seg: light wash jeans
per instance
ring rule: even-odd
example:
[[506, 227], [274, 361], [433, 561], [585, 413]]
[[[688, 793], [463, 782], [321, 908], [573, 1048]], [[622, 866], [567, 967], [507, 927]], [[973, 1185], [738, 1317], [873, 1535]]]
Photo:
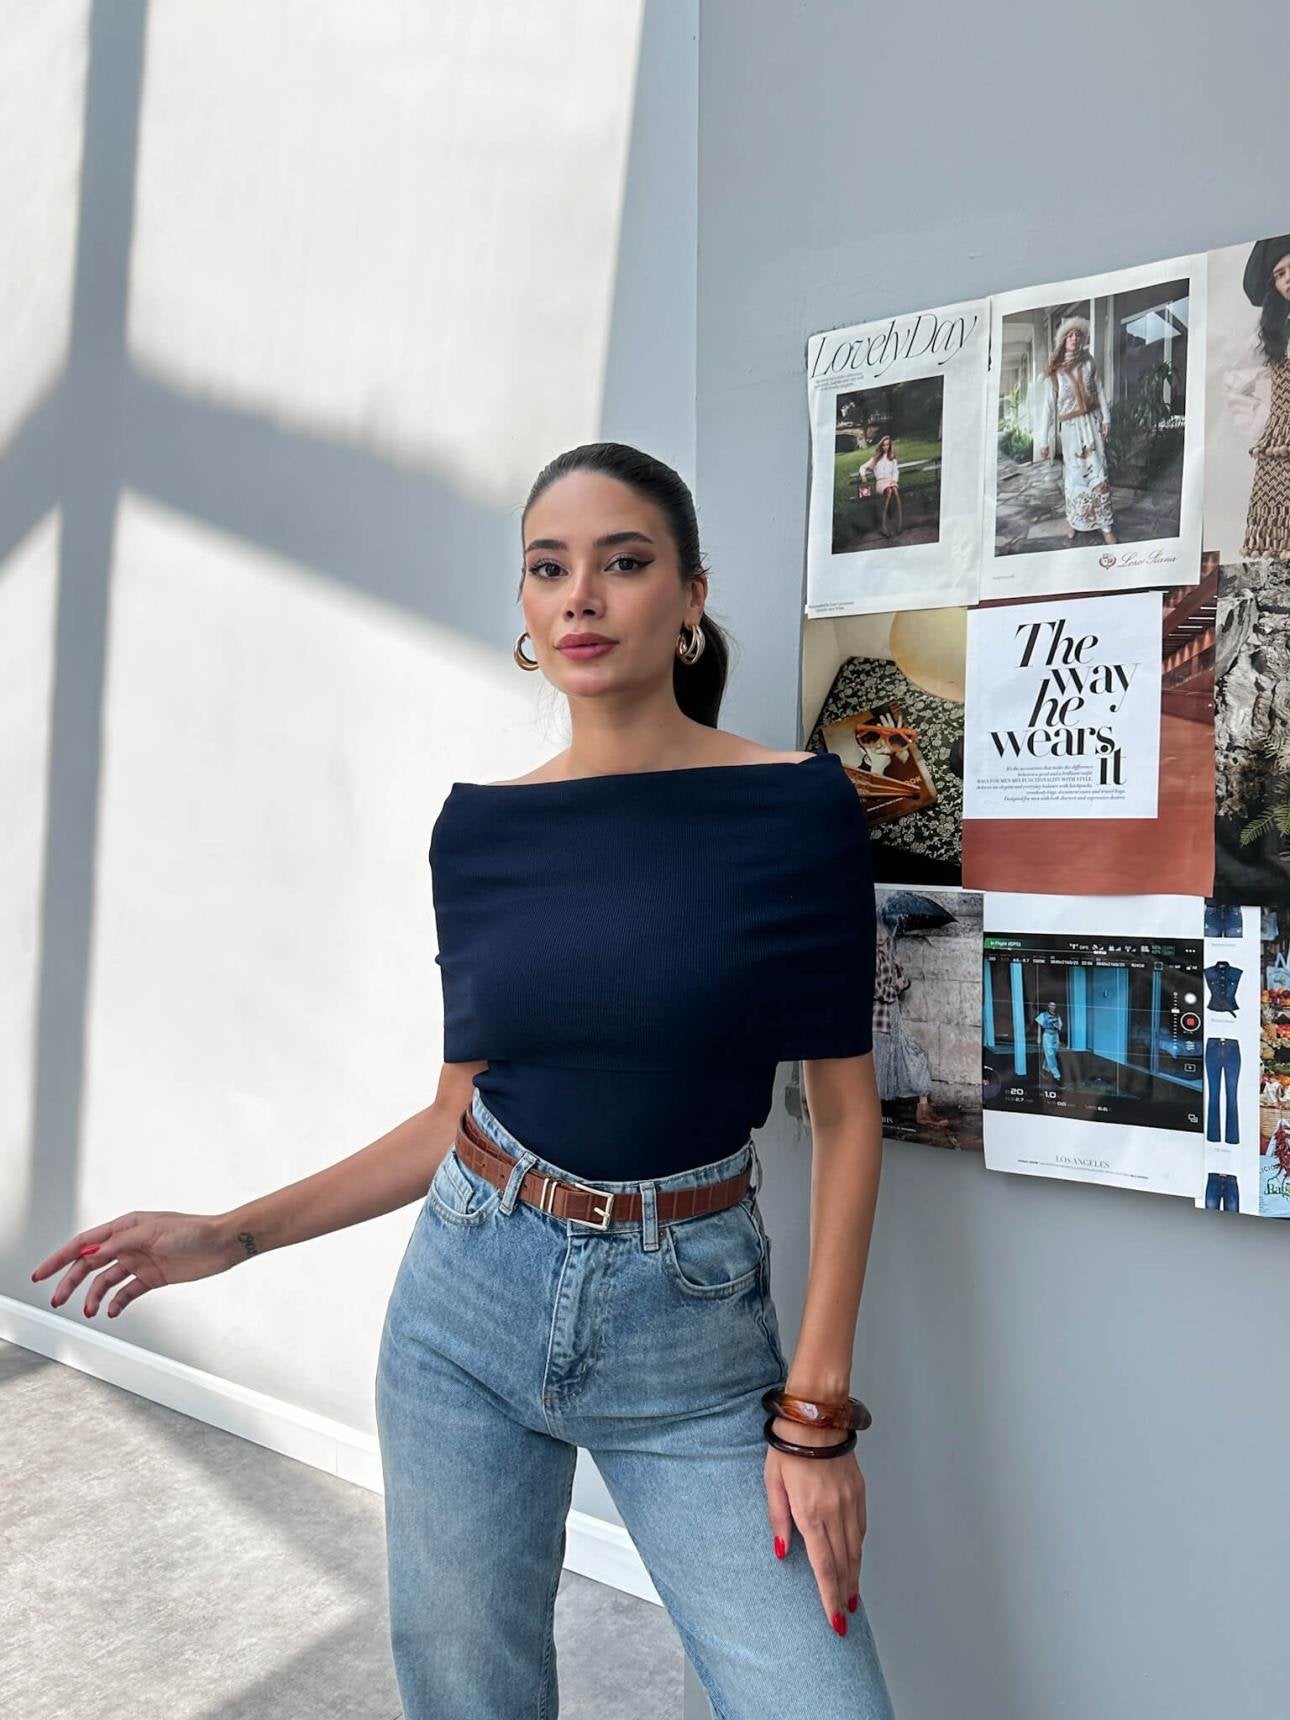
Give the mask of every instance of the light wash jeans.
[[[489, 1111], [475, 1090], [472, 1116], [516, 1166], [504, 1190], [468, 1169], [451, 1148], [433, 1177], [394, 1283], [380, 1342], [375, 1403], [384, 1476], [390, 1627], [395, 1670], [407, 1720], [556, 1720], [558, 1708], [553, 1612], [562, 1565], [577, 1446], [589, 1450], [711, 1701], [717, 1720], [891, 1720], [890, 1702], [862, 1599], [841, 1637], [830, 1626], [799, 1530], [783, 1561], [775, 1558], [764, 1483], [763, 1392], [785, 1381], [787, 1370], [769, 1287], [769, 1245], [756, 1198], [759, 1163], [752, 1138], [730, 1156], [651, 1183], [592, 1181], [590, 1187], [643, 1190], [641, 1219], [612, 1221], [604, 1232], [549, 1215], [518, 1199], [518, 1181], [528, 1167], [556, 1175], [560, 1168], [525, 1148]], [[653, 1191], [721, 1181], [752, 1163], [755, 1181], [736, 1206], [659, 1227]]]

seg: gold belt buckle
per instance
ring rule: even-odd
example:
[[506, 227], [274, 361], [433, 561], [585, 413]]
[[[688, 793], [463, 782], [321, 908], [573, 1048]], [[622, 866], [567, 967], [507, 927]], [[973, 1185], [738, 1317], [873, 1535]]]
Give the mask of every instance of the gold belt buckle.
[[[572, 1214], [568, 1215], [569, 1222], [581, 1223], [599, 1231], [605, 1231], [609, 1226], [616, 1192], [599, 1190], [589, 1186], [568, 1182], [569, 1186], [603, 1200], [605, 1204], [603, 1208], [595, 1208], [599, 1220], [579, 1218]], [[562, 1179], [544, 1176], [542, 1190], [537, 1203], [540, 1209], [553, 1216], [551, 1209], [555, 1187]]]

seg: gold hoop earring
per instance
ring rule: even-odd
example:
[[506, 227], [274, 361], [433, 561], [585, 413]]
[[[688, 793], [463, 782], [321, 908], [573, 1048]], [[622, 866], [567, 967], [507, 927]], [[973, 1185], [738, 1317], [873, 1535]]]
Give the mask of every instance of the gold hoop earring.
[[513, 657], [518, 666], [527, 671], [537, 670], [540, 666], [536, 660], [530, 659], [524, 654], [522, 647], [525, 639], [531, 637], [526, 629], [519, 636], [513, 649]]
[[683, 630], [678, 636], [676, 654], [680, 661], [689, 666], [696, 664], [702, 655], [706, 645], [706, 636], [697, 621], [691, 627], [691, 637], [687, 643]]

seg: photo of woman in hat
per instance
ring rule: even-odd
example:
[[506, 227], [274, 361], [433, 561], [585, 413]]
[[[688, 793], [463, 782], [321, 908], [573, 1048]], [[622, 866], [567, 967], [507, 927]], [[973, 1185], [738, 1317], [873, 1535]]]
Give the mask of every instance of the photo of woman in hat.
[[1260, 311], [1242, 361], [1225, 372], [1224, 385], [1228, 409], [1240, 429], [1251, 438], [1249, 451], [1254, 463], [1241, 555], [1243, 559], [1290, 556], [1290, 361], [1287, 357], [1287, 340], [1290, 335], [1290, 234], [1258, 240], [1251, 249], [1242, 283], [1247, 300]]
[[1105, 443], [1110, 427], [1110, 409], [1096, 362], [1090, 350], [1090, 324], [1085, 317], [1069, 316], [1060, 323], [1045, 371], [1046, 385], [1042, 390], [1037, 440], [1041, 461], [1054, 456], [1056, 444], [1061, 448], [1067, 538], [1073, 540], [1078, 532], [1100, 530], [1106, 543], [1116, 543]]

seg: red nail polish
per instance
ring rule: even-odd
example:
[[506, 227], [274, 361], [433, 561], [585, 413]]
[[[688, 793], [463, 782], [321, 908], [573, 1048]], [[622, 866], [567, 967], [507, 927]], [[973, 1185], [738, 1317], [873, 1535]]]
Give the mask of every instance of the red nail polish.
[[841, 1611], [833, 1613], [832, 1624], [835, 1631], [841, 1636], [845, 1636], [846, 1632], [846, 1621]]
[[99, 1251], [99, 1245], [88, 1245], [78, 1251], [78, 1258], [84, 1257], [90, 1255]]
[[786, 1545], [784, 1539], [777, 1534], [774, 1538], [774, 1547], [776, 1558], [783, 1559], [786, 1555]]
[[847, 1604], [849, 1610], [853, 1613], [856, 1611], [859, 1599], [858, 1592], [849, 1597]]

